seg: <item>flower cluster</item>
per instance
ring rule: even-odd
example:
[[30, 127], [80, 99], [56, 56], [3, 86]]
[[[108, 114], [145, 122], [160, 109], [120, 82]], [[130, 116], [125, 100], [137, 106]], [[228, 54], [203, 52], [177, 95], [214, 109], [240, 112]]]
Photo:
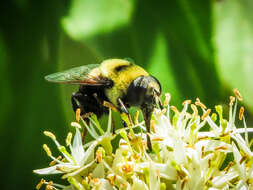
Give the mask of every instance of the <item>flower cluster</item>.
[[[47, 190], [52, 189], [75, 190], [95, 189], [98, 190], [106, 189], [111, 190], [137, 190], [196, 189], [249, 189], [253, 188], [253, 153], [250, 148], [253, 141], [248, 141], [248, 132], [253, 132], [252, 128], [247, 128], [243, 114], [244, 108], [240, 107], [239, 118], [243, 122], [244, 128], [237, 129], [235, 125], [238, 100], [242, 100], [239, 92], [235, 91], [236, 97], [230, 97], [229, 110], [229, 115], [228, 119], [223, 118], [223, 108], [219, 105], [215, 107], [216, 112], [212, 113], [198, 98], [192, 105], [190, 100], [184, 101], [182, 110], [180, 112], [175, 106], [169, 106], [169, 95], [167, 95], [164, 104], [165, 109], [155, 109], [151, 120], [152, 130], [150, 135], [152, 143], [152, 151], [148, 150], [147, 146], [144, 122], [138, 122], [138, 113], [133, 122], [129, 121], [129, 127], [120, 129], [112, 133], [112, 118], [110, 109], [108, 125], [106, 131], [102, 129], [95, 115], [89, 117], [89, 125], [81, 118], [80, 124], [78, 121], [71, 124], [76, 130], [74, 137], [72, 141], [72, 133], [69, 133], [66, 139], [66, 146], [61, 145], [56, 138], [51, 132], [43, 132], [54, 141], [61, 155], [57, 158], [53, 156], [48, 146], [42, 145], [47, 154], [53, 160], [48, 168], [34, 170], [35, 173], [44, 175], [62, 173], [62, 179], [66, 179], [70, 185], [65, 186], [49, 182], [43, 179], [37, 186], [39, 190], [43, 184]], [[94, 140], [84, 145], [83, 143], [80, 130], [85, 127], [94, 139]], [[112, 140], [117, 136], [121, 137], [118, 146], [112, 146]], [[239, 134], [244, 132], [244, 138]]]

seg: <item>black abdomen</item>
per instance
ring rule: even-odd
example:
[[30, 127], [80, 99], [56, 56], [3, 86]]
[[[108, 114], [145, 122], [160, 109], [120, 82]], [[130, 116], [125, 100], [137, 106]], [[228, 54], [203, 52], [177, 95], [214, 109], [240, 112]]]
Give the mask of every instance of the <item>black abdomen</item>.
[[[97, 115], [97, 117], [101, 117], [103, 114], [107, 114], [108, 112], [108, 108], [104, 107], [103, 104], [104, 101], [109, 101], [104, 92], [104, 87], [96, 86], [87, 86], [81, 85], [79, 88], [79, 90], [76, 94], [75, 92], [74, 98], [79, 102], [79, 106], [81, 109], [81, 115], [91, 112]], [[75, 112], [75, 108], [73, 106], [73, 108]]]

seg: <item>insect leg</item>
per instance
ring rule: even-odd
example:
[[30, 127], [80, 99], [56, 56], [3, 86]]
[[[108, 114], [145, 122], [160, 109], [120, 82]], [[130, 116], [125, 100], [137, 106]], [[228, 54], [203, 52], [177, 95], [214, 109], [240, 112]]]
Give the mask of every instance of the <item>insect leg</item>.
[[150, 136], [150, 123], [152, 114], [153, 108], [145, 107], [146, 108], [142, 108], [142, 111], [145, 122], [146, 127], [147, 131], [147, 145], [149, 150], [152, 151], [152, 146]]
[[[128, 116], [128, 118], [132, 125], [132, 122], [131, 117], [129, 113], [129, 112], [123, 102], [120, 98], [118, 98], [118, 102], [120, 107], [118, 108], [121, 114], [122, 113], [126, 113]], [[123, 126], [126, 127], [127, 127], [127, 124], [123, 119], [122, 123], [123, 121]]]
[[100, 99], [99, 98], [97, 93], [93, 93], [92, 96], [94, 97], [98, 104], [103, 105], [103, 101]]
[[124, 104], [120, 98], [118, 98], [118, 102], [120, 106], [120, 112], [122, 113], [123, 112], [127, 114], [128, 116], [129, 114], [129, 112]]
[[74, 93], [73, 93], [71, 97], [71, 99], [72, 107], [75, 113], [77, 109], [80, 108], [81, 110], [81, 114], [83, 112], [82, 108], [78, 105], [78, 98], [79, 100], [82, 95], [83, 97], [82, 93], [78, 92]]

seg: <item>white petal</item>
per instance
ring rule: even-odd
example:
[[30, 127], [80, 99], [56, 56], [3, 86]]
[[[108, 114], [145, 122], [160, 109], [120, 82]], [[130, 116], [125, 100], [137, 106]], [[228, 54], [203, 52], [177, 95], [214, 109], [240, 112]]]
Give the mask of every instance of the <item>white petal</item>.
[[76, 132], [73, 142], [72, 151], [72, 155], [74, 159], [77, 163], [79, 165], [84, 156], [84, 149], [82, 144], [82, 140], [80, 132], [78, 128], [76, 128]]
[[157, 175], [154, 165], [151, 161], [149, 164], [149, 183], [150, 189], [155, 190], [159, 190], [160, 188], [160, 179]]
[[155, 163], [155, 168], [159, 170], [160, 172], [161, 177], [165, 178], [169, 180], [176, 180], [177, 178], [177, 174], [176, 169], [169, 164], [170, 163], [166, 164], [163, 164]]
[[58, 170], [56, 170], [57, 165], [54, 166], [41, 169], [33, 170], [33, 172], [41, 175], [46, 175], [55, 174], [64, 173]]
[[148, 186], [141, 180], [139, 179], [135, 176], [133, 176], [133, 184], [131, 188], [133, 190], [149, 190]]
[[218, 187], [221, 188], [225, 186], [229, 181], [237, 177], [238, 175], [238, 173], [234, 171], [221, 176], [217, 176], [213, 178], [212, 182], [214, 186], [218, 188]]
[[234, 189], [239, 190], [248, 190], [249, 189], [248, 186], [244, 181], [240, 180], [236, 186], [236, 188]]
[[234, 159], [236, 163], [236, 165], [239, 171], [239, 173], [241, 176], [239, 177], [244, 178], [246, 174], [245, 170], [244, 163], [240, 164], [240, 161], [242, 157], [239, 151], [234, 143], [232, 142], [233, 151]]
[[100, 163], [99, 163], [93, 171], [92, 174], [94, 175], [91, 175], [95, 178], [104, 178], [105, 177], [104, 174], [105, 176], [104, 166], [102, 162]]
[[242, 137], [240, 134], [233, 134], [232, 136], [237, 142], [240, 148], [247, 154], [252, 157], [253, 155], [253, 154]]
[[104, 179], [100, 179], [101, 184], [98, 189], [99, 190], [114, 190], [114, 189], [110, 183], [106, 180]]
[[174, 154], [175, 160], [179, 165], [182, 164], [186, 163], [186, 157], [184, 145], [182, 140], [178, 139], [174, 139]]
[[90, 157], [91, 156], [92, 156], [92, 160], [93, 160], [93, 156], [94, 157], [92, 153], [94, 152], [94, 150], [98, 143], [97, 141], [94, 141], [91, 145], [86, 151], [84, 157], [83, 155], [81, 162], [80, 160], [80, 165], [84, 165]]

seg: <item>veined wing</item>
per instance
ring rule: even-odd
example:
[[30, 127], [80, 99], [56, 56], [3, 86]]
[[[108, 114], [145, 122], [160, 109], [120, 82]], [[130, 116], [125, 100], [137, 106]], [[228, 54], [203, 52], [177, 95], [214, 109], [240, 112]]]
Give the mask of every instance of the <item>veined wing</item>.
[[107, 81], [103, 79], [97, 78], [91, 78], [89, 75], [90, 71], [94, 69], [99, 67], [99, 64], [89, 64], [91, 65], [86, 65], [78, 67], [77, 67], [61, 72], [54, 73], [46, 76], [45, 79], [50, 82], [58, 83], [73, 84], [94, 85], [106, 85]]

